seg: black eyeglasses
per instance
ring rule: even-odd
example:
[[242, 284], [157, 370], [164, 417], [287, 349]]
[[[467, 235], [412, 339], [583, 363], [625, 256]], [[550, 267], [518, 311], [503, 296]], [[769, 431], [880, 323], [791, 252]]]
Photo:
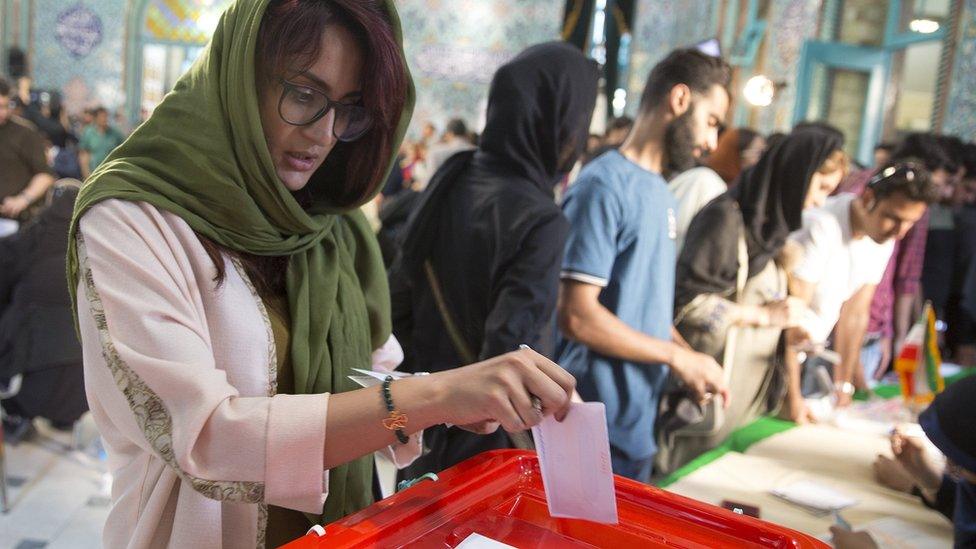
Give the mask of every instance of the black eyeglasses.
[[897, 177], [909, 181], [914, 181], [920, 174], [920, 169], [915, 163], [907, 162], [886, 167], [869, 180], [867, 187], [874, 188], [886, 181]]
[[283, 89], [278, 104], [279, 115], [286, 123], [296, 126], [310, 125], [324, 117], [330, 110], [336, 112], [332, 130], [334, 135], [339, 141], [350, 142], [361, 138], [372, 126], [373, 121], [371, 113], [364, 107], [359, 105], [349, 105], [331, 100], [323, 93], [315, 89], [279, 79]]

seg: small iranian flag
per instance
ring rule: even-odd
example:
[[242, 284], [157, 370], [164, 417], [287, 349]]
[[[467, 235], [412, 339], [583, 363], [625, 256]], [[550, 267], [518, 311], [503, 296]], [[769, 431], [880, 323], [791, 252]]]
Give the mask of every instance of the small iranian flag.
[[935, 326], [935, 315], [930, 303], [926, 303], [923, 313], [910, 330], [895, 361], [895, 367], [900, 379], [903, 398], [910, 404], [925, 405], [931, 402], [936, 395], [944, 389], [944, 380], [941, 374], [941, 358], [938, 347]]

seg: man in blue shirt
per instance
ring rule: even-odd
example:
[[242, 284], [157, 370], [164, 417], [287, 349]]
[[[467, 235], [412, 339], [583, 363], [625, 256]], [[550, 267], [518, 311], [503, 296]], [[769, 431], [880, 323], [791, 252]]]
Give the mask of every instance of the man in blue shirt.
[[675, 203], [663, 176], [692, 168], [697, 157], [715, 148], [718, 130], [728, 111], [729, 66], [723, 61], [691, 49], [674, 51], [652, 70], [646, 84], [633, 130], [620, 148], [609, 151], [587, 165], [564, 199], [563, 209], [571, 227], [562, 268], [558, 312], [560, 335], [556, 361], [576, 376], [580, 395], [587, 401], [601, 401], [606, 405], [614, 473], [642, 481], [649, 480], [656, 449], [652, 432], [659, 401], [670, 369], [702, 400], [717, 394], [729, 402], [720, 366], [711, 357], [696, 352], [672, 338], [676, 230]]

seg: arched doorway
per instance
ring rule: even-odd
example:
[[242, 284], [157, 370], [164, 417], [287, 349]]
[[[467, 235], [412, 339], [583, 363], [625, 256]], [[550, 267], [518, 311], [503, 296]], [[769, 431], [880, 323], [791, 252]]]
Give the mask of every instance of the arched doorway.
[[126, 86], [129, 119], [137, 124], [161, 102], [163, 97], [172, 89], [178, 79], [192, 64], [203, 51], [223, 12], [233, 0], [136, 0], [130, 14], [128, 25], [128, 63]]

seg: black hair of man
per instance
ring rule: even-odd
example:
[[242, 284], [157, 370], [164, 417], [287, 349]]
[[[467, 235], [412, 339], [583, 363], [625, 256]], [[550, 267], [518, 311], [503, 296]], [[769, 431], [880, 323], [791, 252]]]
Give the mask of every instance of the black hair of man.
[[962, 165], [964, 150], [963, 152], [964, 143], [960, 138], [950, 135], [938, 135], [937, 138], [945, 150], [951, 162], [948, 171], [953, 173], [957, 172]]
[[868, 184], [877, 200], [883, 200], [895, 194], [899, 194], [911, 201], [923, 202], [927, 205], [937, 202], [940, 196], [939, 190], [933, 182], [929, 171], [917, 159], [910, 159], [891, 164], [876, 175]]
[[468, 131], [465, 121], [459, 118], [454, 118], [449, 121], [446, 126], [445, 131], [457, 137], [464, 138], [468, 137]]
[[652, 69], [647, 79], [639, 104], [640, 113], [650, 112], [660, 104], [675, 86], [682, 84], [687, 85], [693, 93], [707, 94], [716, 84], [727, 91], [731, 80], [731, 68], [723, 59], [711, 56], [691, 47], [673, 51]]
[[10, 85], [4, 78], [0, 77], [0, 96], [5, 97], [10, 97], [11, 89]]
[[103, 113], [108, 114], [108, 110], [104, 107], [102, 106], [98, 106], [94, 108], [93, 108], [91, 112], [92, 116], [96, 117], [101, 114]]
[[954, 164], [943, 143], [932, 133], [917, 132], [907, 135], [899, 146], [892, 152], [891, 161], [896, 162], [911, 159], [915, 159], [924, 165], [928, 171], [933, 172], [938, 170], [955, 171]]
[[633, 126], [634, 120], [627, 116], [622, 116], [613, 118], [608, 125], [605, 133], [609, 134], [612, 131], [625, 129], [629, 130]]
[[962, 162], [966, 170], [966, 177], [972, 179], [976, 178], [976, 143], [970, 143], [964, 143], [963, 149]]
[[875, 152], [879, 151], [883, 151], [888, 153], [892, 153], [896, 149], [896, 144], [891, 142], [882, 142], [875, 146], [874, 151]]

